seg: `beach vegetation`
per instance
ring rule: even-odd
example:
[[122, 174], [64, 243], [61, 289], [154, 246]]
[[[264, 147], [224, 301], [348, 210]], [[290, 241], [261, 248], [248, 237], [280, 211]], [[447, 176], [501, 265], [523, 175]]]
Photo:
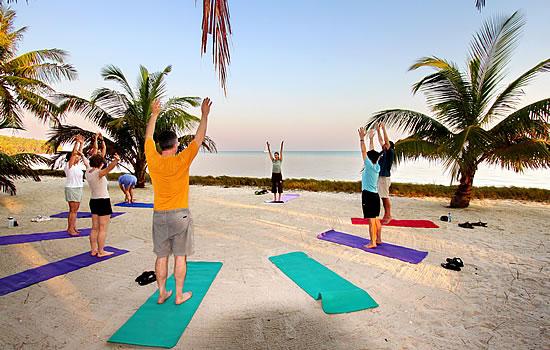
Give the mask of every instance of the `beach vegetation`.
[[[160, 72], [151, 73], [141, 65], [136, 88], [132, 88], [122, 71], [117, 66], [109, 65], [102, 69], [101, 75], [105, 81], [117, 83], [121, 91], [104, 87], [95, 90], [89, 100], [72, 95], [63, 94], [57, 96], [60, 110], [66, 113], [77, 113], [94, 123], [102, 129], [107, 151], [106, 157], [110, 159], [116, 152], [122, 161], [118, 164], [129, 171], [138, 178], [136, 187], [144, 187], [147, 164], [144, 151], [146, 126], [151, 115], [153, 100], [158, 99], [163, 100], [162, 109], [157, 121], [154, 137], [164, 130], [172, 130], [177, 133], [182, 147], [187, 147], [195, 136], [188, 133], [201, 119], [187, 112], [188, 107], [198, 107], [201, 101], [200, 97], [174, 97], [165, 99], [166, 89], [166, 82], [165, 78], [171, 70], [171, 65]], [[59, 124], [52, 128], [48, 142], [54, 148], [67, 144], [73, 143], [77, 134], [83, 135], [87, 145], [84, 149], [85, 153], [90, 149], [94, 138], [95, 132], [72, 125]], [[216, 152], [215, 142], [207, 136], [200, 148], [210, 152]]]
[[[19, 54], [18, 49], [20, 43], [23, 39], [27, 26], [15, 30], [14, 25], [16, 12], [6, 7], [0, 1], [0, 129], [24, 130], [23, 119], [23, 114], [30, 114], [42, 122], [59, 123], [59, 111], [56, 105], [48, 98], [56, 91], [49, 85], [65, 80], [74, 80], [77, 76], [76, 70], [70, 65], [66, 63], [67, 53], [59, 49], [44, 49]], [[27, 152], [19, 152], [14, 149], [3, 138], [2, 149], [0, 153], [0, 191], [16, 195], [15, 179], [28, 177], [40, 182], [39, 174], [31, 168], [34, 164], [48, 164], [49, 160], [39, 155]]]
[[411, 135], [395, 143], [397, 161], [422, 157], [432, 161], [441, 160], [453, 179], [459, 182], [450, 202], [450, 208], [467, 208], [472, 197], [473, 182], [478, 166], [483, 163], [520, 172], [526, 169], [541, 169], [550, 167], [550, 98], [545, 98], [520, 108], [520, 102], [525, 88], [538, 74], [550, 71], [550, 59], [543, 60], [508, 84], [504, 84], [506, 69], [525, 22], [523, 14], [516, 12], [510, 16], [498, 16], [487, 20], [471, 41], [466, 71], [461, 71], [455, 63], [434, 56], [421, 58], [408, 69], [413, 70], [426, 67], [434, 69], [435, 73], [426, 76], [413, 85], [413, 94], [422, 91], [432, 112], [431, 116], [416, 111], [400, 109], [389, 109], [378, 112], [365, 124], [368, 128], [378, 121]]

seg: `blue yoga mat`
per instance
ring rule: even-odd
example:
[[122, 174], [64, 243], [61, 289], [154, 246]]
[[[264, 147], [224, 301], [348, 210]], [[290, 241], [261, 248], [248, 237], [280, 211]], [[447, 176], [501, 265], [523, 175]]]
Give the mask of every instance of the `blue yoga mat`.
[[144, 203], [136, 202], [129, 204], [125, 202], [123, 202], [115, 204], [115, 206], [125, 207], [144, 208], [153, 208], [155, 204], [151, 203]]
[[335, 243], [336, 243], [363, 250], [367, 252], [393, 258], [415, 264], [419, 263], [427, 256], [428, 252], [415, 250], [413, 249], [391, 244], [385, 242], [375, 248], [366, 248], [363, 246], [369, 244], [370, 240], [360, 237], [332, 230], [319, 234], [317, 238]]
[[166, 282], [166, 288], [173, 291], [173, 295], [162, 304], [158, 305], [158, 289], [107, 342], [146, 346], [170, 348], [176, 345], [199, 306], [201, 302], [222, 266], [222, 262], [188, 262], [187, 273], [184, 283], [184, 291], [192, 291], [192, 298], [180, 305], [175, 305], [175, 282], [173, 274]]
[[[89, 212], [77, 212], [77, 218], [91, 218], [92, 216], [93, 215]], [[60, 213], [49, 216], [52, 218], [68, 218], [68, 216], [69, 212], [62, 212]], [[114, 212], [111, 214], [111, 218], [113, 218], [121, 215], [125, 213], [126, 212]]]
[[58, 261], [2, 278], [0, 280], [0, 296], [25, 288], [33, 284], [41, 282], [57, 276], [65, 274], [96, 263], [104, 261], [129, 252], [129, 251], [108, 246], [104, 249], [115, 254], [100, 258], [93, 256], [88, 252], [77, 255]]
[[66, 231], [62, 231], [48, 232], [28, 234], [23, 234], [7, 236], [0, 236], [0, 245], [6, 245], [24, 243], [48, 240], [63, 239], [68, 238], [89, 236], [91, 230], [92, 229], [89, 228], [80, 230], [80, 234], [75, 236], [71, 235]]

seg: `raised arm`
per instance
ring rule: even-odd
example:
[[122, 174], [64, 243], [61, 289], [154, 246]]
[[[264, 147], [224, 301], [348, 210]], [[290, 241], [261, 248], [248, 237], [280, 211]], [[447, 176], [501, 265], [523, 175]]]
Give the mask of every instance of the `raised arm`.
[[90, 168], [90, 167], [89, 163], [87, 159], [82, 152], [81, 150], [79, 153], [84, 164], [86, 169]]
[[159, 100], [155, 99], [152, 103], [152, 113], [146, 128], [145, 134], [145, 138], [152, 138], [154, 134], [156, 123], [157, 118], [161, 110], [161, 105]]
[[98, 144], [98, 140], [99, 132], [98, 132], [94, 135], [94, 139], [92, 147], [92, 154], [96, 154], [99, 153]]
[[271, 160], [273, 161], [274, 159], [272, 155], [269, 142], [268, 141], [266, 142], [269, 155]]
[[369, 151], [374, 150], [374, 130], [372, 129], [370, 130], [369, 131]]
[[385, 148], [386, 150], [390, 148], [390, 143], [389, 138], [386, 131], [385, 125], [382, 121], [380, 124], [382, 128], [384, 137], [384, 142]]
[[364, 136], [365, 137], [367, 132], [366, 131], [365, 127], [360, 127], [358, 130], [360, 141], [360, 150], [361, 148], [363, 162], [365, 162], [365, 161], [367, 157], [367, 152], [364, 140]]
[[103, 137], [100, 133], [99, 135], [102, 145], [102, 149], [101, 153], [102, 157], [105, 157], [106, 153], [106, 145]]
[[280, 159], [282, 162], [283, 158], [283, 147], [284, 141], [281, 142], [280, 153]]
[[79, 151], [82, 152], [82, 148], [83, 138], [81, 135], [77, 135], [75, 138], [75, 144], [71, 153], [71, 156], [69, 160], [69, 168], [71, 168], [76, 162], [76, 154], [77, 156]]
[[380, 125], [377, 121], [375, 124], [375, 127], [379, 143], [382, 148], [384, 146], [384, 142], [380, 131]]
[[120, 159], [120, 157], [115, 152], [114, 159], [108, 166], [98, 172], [98, 178], [100, 178], [107, 175], [108, 173], [116, 167]]
[[208, 119], [209, 111], [210, 113], [210, 108], [212, 104], [211, 100], [208, 97], [202, 100], [201, 111], [202, 114], [200, 123], [197, 129], [196, 136], [195, 134], [194, 142], [196, 142], [197, 146], [200, 147], [205, 139]]

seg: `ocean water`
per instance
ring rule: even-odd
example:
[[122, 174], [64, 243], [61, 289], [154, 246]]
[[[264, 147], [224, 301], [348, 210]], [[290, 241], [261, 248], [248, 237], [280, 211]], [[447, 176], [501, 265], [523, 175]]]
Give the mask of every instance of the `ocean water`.
[[[323, 180], [359, 181], [361, 177], [362, 160], [360, 151], [284, 151], [282, 172], [284, 178], [309, 178]], [[271, 177], [271, 162], [267, 153], [260, 151], [223, 151], [213, 154], [200, 151], [192, 164], [190, 170], [190, 175], [208, 176], [206, 175], [218, 176]], [[476, 174], [474, 180], [474, 186], [507, 186], [530, 187], [550, 189], [550, 170], [531, 170], [521, 173], [481, 165]], [[393, 182], [450, 185], [451, 181], [449, 174], [445, 172], [441, 164], [422, 160], [394, 164], [391, 177]], [[457, 184], [456, 180], [452, 184]]]

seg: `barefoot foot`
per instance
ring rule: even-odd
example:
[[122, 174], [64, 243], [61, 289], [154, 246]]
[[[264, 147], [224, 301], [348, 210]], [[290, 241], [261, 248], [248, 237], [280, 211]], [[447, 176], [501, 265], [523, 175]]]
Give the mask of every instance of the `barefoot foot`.
[[115, 254], [113, 252], [103, 251], [99, 251], [97, 255], [99, 257], [103, 257]]
[[369, 249], [374, 248], [375, 248], [378, 246], [375, 244], [370, 243], [370, 244], [364, 246], [364, 247]]
[[382, 220], [382, 224], [388, 224], [392, 219], [392, 217], [384, 217]]
[[75, 236], [79, 235], [79, 232], [76, 230], [67, 230], [67, 231], [70, 235]]
[[98, 253], [98, 251], [96, 250], [92, 250], [91, 252], [91, 256], [96, 256]]
[[192, 296], [192, 292], [189, 291], [184, 293], [180, 296], [177, 295], [176, 298], [175, 304], [178, 305], [179, 305], [190, 299]]
[[163, 303], [172, 295], [172, 290], [166, 292], [166, 294], [162, 295], [161, 295], [159, 291], [159, 298], [157, 302], [158, 304], [162, 304]]

